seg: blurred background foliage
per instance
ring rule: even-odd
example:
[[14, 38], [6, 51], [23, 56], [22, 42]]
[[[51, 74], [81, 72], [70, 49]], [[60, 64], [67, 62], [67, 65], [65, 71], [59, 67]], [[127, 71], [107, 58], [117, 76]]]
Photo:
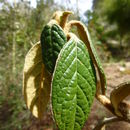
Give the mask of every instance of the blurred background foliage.
[[[23, 100], [22, 91], [22, 71], [24, 63], [24, 59], [26, 54], [33, 44], [39, 41], [40, 35], [44, 25], [49, 21], [54, 11], [59, 10], [64, 10], [68, 9], [74, 11], [74, 16], [70, 17], [72, 18], [80, 20], [87, 25], [92, 37], [92, 40], [95, 45], [102, 62], [117, 62], [122, 60], [125, 61], [130, 61], [130, 0], [93, 0], [93, 6], [91, 10], [87, 10], [84, 14], [80, 15], [79, 11], [78, 4], [81, 0], [77, 0], [77, 5], [72, 8], [68, 7], [56, 3], [55, 0], [36, 0], [36, 8], [32, 7], [29, 1], [23, 0], [9, 2], [4, 0], [0, 0], [0, 130], [19, 130], [28, 128], [33, 118], [29, 111], [27, 111], [26, 106]], [[71, 4], [71, 0], [66, 0], [66, 4]]]

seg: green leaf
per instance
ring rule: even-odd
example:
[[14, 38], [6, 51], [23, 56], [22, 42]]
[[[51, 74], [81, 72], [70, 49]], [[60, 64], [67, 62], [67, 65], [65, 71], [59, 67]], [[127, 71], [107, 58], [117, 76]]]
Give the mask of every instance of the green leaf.
[[90, 55], [93, 61], [93, 62], [95, 65], [97, 69], [100, 80], [101, 88], [103, 94], [105, 94], [106, 88], [106, 79], [104, 71], [99, 59], [93, 44], [90, 37], [89, 33], [86, 26], [82, 23], [79, 21], [73, 20], [69, 22], [68, 25], [69, 28], [73, 26], [76, 26], [77, 28], [78, 33], [80, 38], [86, 45], [88, 49]]
[[27, 54], [25, 60], [23, 76], [23, 93], [25, 102], [28, 108], [32, 113], [35, 117], [40, 118], [42, 118], [45, 111], [50, 98], [51, 80], [51, 76], [46, 70], [43, 63], [42, 62], [42, 58], [41, 45], [42, 44], [38, 43], [34, 45]]
[[54, 69], [56, 60], [60, 51], [63, 46], [67, 41], [66, 37], [62, 29], [59, 25], [54, 24], [50, 23], [52, 24], [49, 23], [49, 24], [45, 26], [42, 32], [41, 37], [42, 53], [43, 62], [45, 65], [45, 66], [50, 73], [52, 73]]
[[52, 85], [52, 105], [54, 117], [58, 126], [60, 130], [81, 130], [90, 112], [90, 109], [95, 95], [96, 87], [96, 76], [94, 67], [92, 61], [85, 45], [85, 44], [76, 37], [73, 37], [67, 42], [61, 51], [59, 55], [56, 63], [57, 63], [54, 71]]

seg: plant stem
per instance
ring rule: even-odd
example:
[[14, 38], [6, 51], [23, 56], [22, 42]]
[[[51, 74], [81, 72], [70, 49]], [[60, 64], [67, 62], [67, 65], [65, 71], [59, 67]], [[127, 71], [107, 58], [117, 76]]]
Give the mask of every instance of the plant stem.
[[128, 120], [122, 119], [124, 118], [115, 117], [111, 117], [109, 118], [104, 118], [103, 120], [99, 121], [95, 128], [92, 130], [101, 130], [104, 125], [111, 123], [120, 121], [124, 121], [130, 123], [130, 121]]
[[112, 105], [111, 104], [110, 99], [105, 96], [106, 95], [97, 94], [96, 97], [97, 100], [104, 106], [112, 113], [115, 115], [114, 109]]

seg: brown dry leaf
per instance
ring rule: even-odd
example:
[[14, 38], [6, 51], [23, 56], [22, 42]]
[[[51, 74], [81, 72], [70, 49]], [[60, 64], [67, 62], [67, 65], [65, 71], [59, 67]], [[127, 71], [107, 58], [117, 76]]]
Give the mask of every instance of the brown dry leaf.
[[51, 80], [51, 75], [46, 71], [43, 63], [42, 62], [42, 55], [41, 46], [39, 42], [32, 47], [26, 56], [25, 61], [23, 73], [23, 91], [24, 99], [28, 108], [32, 113], [35, 117], [40, 118], [44, 117], [43, 116], [43, 114], [46, 109], [47, 103], [48, 103], [50, 98]]
[[[124, 111], [128, 111], [129, 114], [129, 110], [127, 110], [128, 108], [127, 107], [128, 105], [124, 102], [123, 104], [123, 100], [129, 95], [130, 95], [130, 82], [127, 82], [123, 83], [119, 85], [112, 91], [110, 96], [111, 104], [113, 105], [115, 112], [118, 116], [122, 116], [125, 114], [121, 113], [121, 110], [120, 112], [118, 108], [121, 107], [118, 105], [123, 105], [122, 108], [123, 109], [127, 109]], [[126, 108], [123, 108], [124, 105], [126, 105]]]

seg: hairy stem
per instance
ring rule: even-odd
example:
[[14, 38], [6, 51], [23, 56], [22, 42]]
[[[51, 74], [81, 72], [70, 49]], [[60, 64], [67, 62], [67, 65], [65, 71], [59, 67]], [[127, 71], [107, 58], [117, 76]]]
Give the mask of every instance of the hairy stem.
[[115, 115], [114, 109], [112, 105], [111, 104], [110, 100], [104, 95], [103, 95], [99, 94], [101, 95], [96, 95], [96, 99], [104, 106], [112, 113]]

